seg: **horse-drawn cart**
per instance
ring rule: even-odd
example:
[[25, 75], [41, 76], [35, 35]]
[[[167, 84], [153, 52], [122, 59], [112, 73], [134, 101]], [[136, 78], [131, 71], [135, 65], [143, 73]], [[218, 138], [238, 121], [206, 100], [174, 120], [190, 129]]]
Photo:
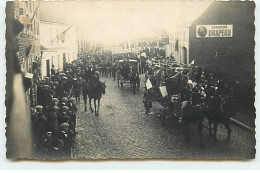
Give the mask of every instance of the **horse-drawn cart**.
[[[219, 83], [219, 79], [214, 79], [215, 81], [210, 84], [204, 78], [204, 73], [197, 75], [196, 69], [182, 68], [175, 68], [177, 73], [171, 77], [167, 76], [160, 77], [153, 75], [147, 76], [146, 83], [146, 87], [143, 99], [144, 106], [147, 112], [152, 108], [152, 103], [155, 102], [159, 103], [164, 108], [160, 117], [164, 126], [167, 117], [172, 117], [180, 123], [184, 129], [187, 140], [188, 138], [190, 124], [193, 123], [197, 125], [199, 134], [200, 143], [202, 146], [202, 128], [204, 127], [208, 129], [210, 134], [216, 139], [217, 128], [217, 124], [224, 124], [228, 133], [227, 139], [230, 139], [231, 130], [230, 129], [230, 117], [236, 114], [235, 107], [236, 109], [235, 100], [232, 93], [233, 89], [228, 87], [227, 83]], [[158, 82], [158, 79], [163, 79], [163, 82]], [[196, 80], [196, 75], [201, 77]], [[214, 123], [214, 127], [210, 126]]]
[[130, 60], [119, 60], [118, 63], [117, 81], [118, 87], [119, 87], [120, 85], [123, 90], [124, 83], [130, 83], [132, 90], [133, 88], [134, 95], [135, 93], [137, 91], [135, 90], [140, 88], [140, 84], [139, 71], [139, 66], [138, 61], [133, 59], [128, 59]]

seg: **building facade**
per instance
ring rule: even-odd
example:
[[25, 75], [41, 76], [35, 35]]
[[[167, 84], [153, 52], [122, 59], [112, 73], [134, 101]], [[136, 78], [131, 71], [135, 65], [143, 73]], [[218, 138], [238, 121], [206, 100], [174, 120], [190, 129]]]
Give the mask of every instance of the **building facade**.
[[186, 27], [179, 28], [169, 36], [169, 43], [166, 47], [166, 57], [174, 57], [175, 61], [181, 64], [188, 64], [190, 63], [189, 52], [189, 25], [184, 26]]
[[19, 62], [22, 68], [25, 72], [28, 72], [33, 73], [34, 69], [33, 68], [33, 64], [38, 62], [40, 55], [39, 34], [39, 2], [25, 1], [24, 2], [14, 1], [14, 13], [15, 19], [19, 20], [24, 19], [28, 21], [24, 26], [23, 32], [19, 35], [18, 39], [19, 55]]
[[39, 40], [40, 39], [39, 34], [39, 8], [40, 2], [26, 1], [20, 2], [22, 1], [15, 1], [13, 2], [8, 2], [8, 5], [13, 9], [8, 11], [7, 15], [9, 15], [16, 20], [20, 21], [24, 27], [22, 32], [18, 35], [17, 40], [18, 41], [17, 50], [19, 64], [24, 75], [23, 82], [24, 80], [25, 93], [27, 105], [34, 106], [36, 105], [36, 86], [38, 73], [37, 70], [37, 65], [39, 61], [41, 54]]
[[51, 69], [53, 66], [55, 70], [59, 71], [63, 71], [63, 66], [65, 62], [71, 63], [73, 61], [77, 59], [78, 47], [76, 34], [75, 29], [75, 27], [60, 23], [49, 21], [45, 21], [41, 20], [40, 23], [40, 31], [41, 39], [40, 39], [42, 55], [41, 58], [41, 78], [48, 77], [52, 76], [51, 75]]

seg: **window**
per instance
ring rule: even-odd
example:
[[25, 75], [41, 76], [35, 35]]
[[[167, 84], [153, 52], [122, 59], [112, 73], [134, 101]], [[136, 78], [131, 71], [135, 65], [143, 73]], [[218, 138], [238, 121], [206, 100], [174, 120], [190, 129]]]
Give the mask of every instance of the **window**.
[[60, 55], [58, 55], [58, 70], [60, 67]]
[[59, 40], [58, 36], [59, 32], [58, 34], [58, 28], [56, 31], [57, 43], [58, 44], [59, 44]]
[[23, 15], [24, 13], [24, 12], [23, 8], [20, 8], [19, 11], [20, 15]]
[[51, 65], [54, 65], [53, 61], [54, 57], [53, 55], [51, 58]]
[[53, 36], [52, 29], [51, 27], [50, 30], [50, 42], [52, 46], [53, 42], [53, 39], [52, 34]]

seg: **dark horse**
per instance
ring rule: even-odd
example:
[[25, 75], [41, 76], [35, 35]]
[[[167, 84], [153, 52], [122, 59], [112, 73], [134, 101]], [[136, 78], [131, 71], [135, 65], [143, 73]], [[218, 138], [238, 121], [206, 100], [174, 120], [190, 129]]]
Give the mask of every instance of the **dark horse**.
[[[95, 115], [98, 116], [99, 114], [100, 102], [102, 94], [105, 94], [105, 89], [106, 87], [105, 82], [103, 82], [99, 81], [99, 84], [95, 87], [89, 88], [88, 95], [89, 97], [89, 101], [90, 109], [93, 113], [94, 112], [92, 108], [91, 102], [92, 98], [94, 101], [95, 111]], [[98, 106], [96, 102], [96, 101], [98, 101]]]
[[[208, 118], [209, 128], [209, 132], [212, 137], [213, 134], [213, 138], [216, 139], [217, 129], [218, 124], [223, 124], [227, 130], [228, 136], [227, 135], [227, 140], [230, 140], [231, 133], [230, 122], [230, 117], [235, 116], [236, 114], [234, 104], [234, 99], [230, 97], [222, 97], [220, 102], [219, 104], [211, 105], [207, 106], [204, 112], [205, 116]], [[212, 130], [212, 124], [214, 125], [213, 129], [213, 133]]]

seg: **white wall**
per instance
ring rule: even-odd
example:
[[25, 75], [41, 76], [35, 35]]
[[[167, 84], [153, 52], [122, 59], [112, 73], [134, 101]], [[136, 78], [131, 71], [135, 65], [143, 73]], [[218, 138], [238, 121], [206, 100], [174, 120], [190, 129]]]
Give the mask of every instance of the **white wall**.
[[[53, 62], [53, 64], [55, 69], [61, 71], [63, 71], [63, 55], [65, 52], [66, 56], [66, 62], [71, 62], [77, 58], [77, 39], [75, 27], [67, 28], [71, 27], [69, 26], [62, 24], [46, 22], [41, 21], [40, 24], [40, 42], [43, 47], [45, 47], [45, 49], [42, 54], [41, 61], [41, 70], [42, 76], [40, 77], [44, 78], [47, 74], [46, 67], [46, 60], [50, 60], [50, 70]], [[60, 34], [65, 31], [66, 30], [65, 34], [65, 38], [64, 42], [58, 39], [57, 41], [57, 35]], [[73, 56], [74, 54], [74, 58], [73, 60]]]

